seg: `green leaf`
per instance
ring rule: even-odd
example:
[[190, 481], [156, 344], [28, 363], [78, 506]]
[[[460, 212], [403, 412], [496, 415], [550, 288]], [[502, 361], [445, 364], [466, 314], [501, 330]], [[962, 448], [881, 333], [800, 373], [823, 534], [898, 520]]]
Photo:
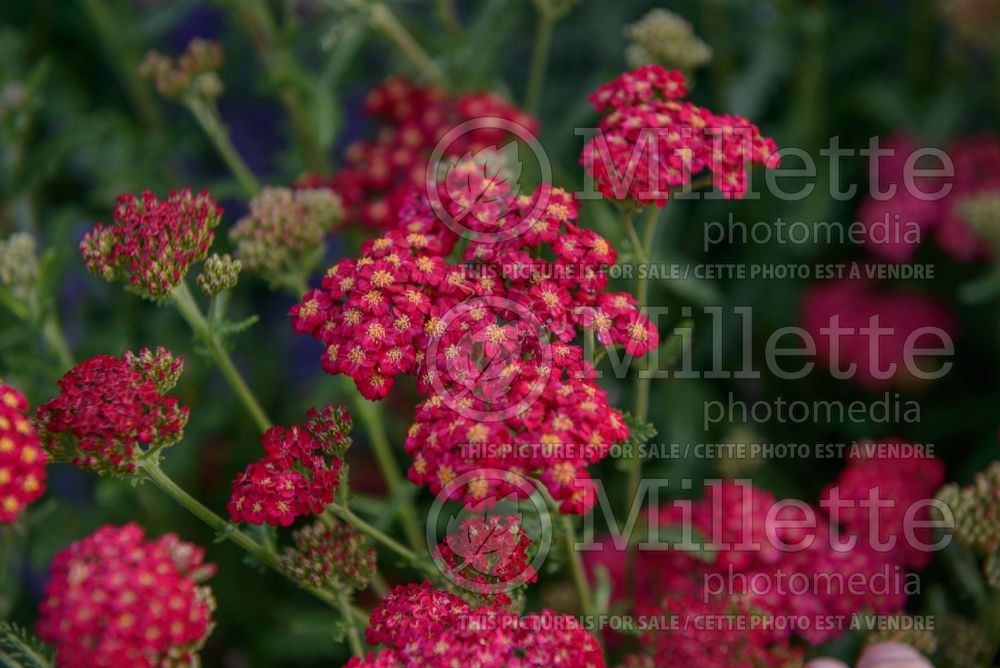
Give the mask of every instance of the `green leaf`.
[[637, 420], [631, 413], [627, 412], [624, 415], [624, 420], [629, 429], [629, 442], [636, 445], [648, 443], [658, 434], [657, 430], [653, 423]]
[[5, 668], [54, 668], [51, 650], [24, 628], [12, 623], [2, 622], [0, 626], [0, 664]]

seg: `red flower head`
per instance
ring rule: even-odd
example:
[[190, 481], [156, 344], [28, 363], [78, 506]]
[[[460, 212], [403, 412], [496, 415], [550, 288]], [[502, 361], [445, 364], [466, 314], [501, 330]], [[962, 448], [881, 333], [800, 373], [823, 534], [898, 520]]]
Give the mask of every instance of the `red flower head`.
[[204, 192], [194, 196], [188, 189], [171, 192], [167, 200], [159, 201], [150, 191], [144, 191], [140, 198], [128, 193], [119, 197], [114, 212], [114, 224], [109, 226], [98, 224], [84, 236], [79, 248], [89, 271], [109, 281], [125, 280], [131, 289], [149, 299], [165, 299], [183, 279], [191, 265], [205, 259], [214, 239], [214, 229], [220, 221], [223, 210]]
[[752, 621], [758, 613], [743, 600], [718, 598], [706, 601], [699, 596], [664, 599], [661, 607], [644, 609], [642, 614], [666, 616], [670, 621], [667, 629], [658, 629], [642, 633], [641, 642], [654, 655], [652, 665], [664, 668], [721, 668], [761, 666], [775, 667], [800, 665], [801, 652], [782, 642], [776, 642], [773, 634]]
[[327, 406], [321, 411], [311, 408], [305, 426], [273, 427], [261, 435], [266, 455], [250, 465], [233, 482], [231, 499], [228, 505], [230, 517], [235, 522], [289, 526], [296, 517], [321, 513], [325, 507], [333, 501], [333, 495], [338, 485], [343, 456], [350, 444], [351, 421], [346, 409]]
[[347, 221], [373, 229], [393, 229], [400, 220], [400, 211], [413, 192], [424, 188], [428, 158], [440, 141], [446, 140], [445, 157], [458, 157], [500, 144], [511, 135], [504, 129], [487, 124], [462, 131], [451, 141], [445, 138], [450, 131], [464, 123], [484, 118], [498, 118], [521, 126], [530, 133], [538, 129], [535, 119], [494, 94], [482, 93], [450, 97], [443, 90], [417, 84], [399, 77], [392, 77], [370, 92], [365, 103], [365, 112], [381, 124], [375, 140], [360, 139], [346, 149], [346, 166], [330, 180], [308, 175], [299, 180], [299, 185], [307, 187], [329, 186], [340, 195], [347, 210]]
[[558, 668], [605, 668], [605, 663], [598, 641], [573, 618], [548, 611], [521, 617], [511, 612], [488, 606], [473, 609], [455, 595], [432, 589], [428, 583], [399, 586], [389, 592], [372, 614], [366, 636], [368, 644], [385, 644], [388, 648], [381, 653], [353, 659], [346, 665], [350, 668], [424, 668], [428, 666], [480, 666], [484, 668], [526, 668], [530, 666]]
[[[834, 493], [842, 500], [850, 503], [850, 507], [841, 507], [838, 519], [846, 533], [856, 535], [861, 543], [873, 549], [875, 541], [884, 545], [895, 543], [888, 553], [893, 561], [907, 568], [922, 569], [929, 563], [932, 554], [909, 539], [910, 535], [925, 546], [933, 543], [932, 531], [925, 525], [932, 519], [930, 507], [924, 502], [933, 499], [944, 480], [944, 468], [940, 460], [930, 457], [877, 456], [870, 458], [851, 458], [836, 480], [823, 491], [823, 499], [829, 499]], [[880, 501], [892, 506], [872, 508], [859, 505], [875, 493]], [[890, 447], [903, 444], [897, 439], [888, 439], [881, 444]]]
[[434, 557], [450, 579], [464, 590], [477, 594], [494, 605], [510, 605], [512, 601], [507, 593], [524, 585], [537, 581], [537, 574], [531, 564], [530, 550], [532, 542], [525, 532], [517, 516], [477, 516], [462, 520], [456, 532], [448, 534], [435, 550]]
[[142, 458], [179, 442], [188, 418], [188, 408], [179, 406], [178, 399], [165, 395], [176, 384], [183, 367], [183, 358], [174, 358], [170, 352], [160, 346], [155, 353], [144, 348], [137, 356], [129, 352], [122, 358], [99, 354], [81, 363], [69, 371], [59, 382], [60, 394], [37, 408], [36, 418], [43, 446], [55, 461], [69, 461], [84, 469], [117, 474], [130, 474]]
[[[584, 328], [594, 329], [602, 344], [621, 347], [632, 356], [644, 355], [658, 345], [658, 330], [627, 295], [603, 292], [616, 252], [605, 238], [576, 224], [577, 202], [567, 192], [544, 185], [530, 195], [512, 197], [510, 185], [489, 162], [458, 161], [438, 185], [439, 198], [432, 204], [426, 194], [415, 194], [401, 211], [398, 228], [363, 245], [361, 258], [343, 260], [328, 272], [321, 289], [311, 291], [291, 312], [294, 330], [311, 334], [326, 346], [321, 361], [325, 371], [348, 375], [367, 399], [383, 399], [401, 373], [416, 375], [418, 391], [424, 395], [405, 445], [414, 458], [410, 479], [439, 492], [459, 476], [485, 467], [509, 470], [514, 478], [537, 476], [567, 512], [583, 512], [593, 504], [593, 486], [586, 467], [606, 457], [611, 445], [628, 437], [621, 414], [610, 407], [576, 341]], [[474, 504], [511, 493], [517, 485], [501, 480], [460, 482], [448, 493]], [[462, 265], [447, 261], [460, 233], [467, 241]], [[480, 447], [489, 453], [468, 454]]]
[[39, 439], [27, 418], [27, 402], [22, 393], [0, 382], [0, 525], [14, 522], [27, 505], [39, 498], [44, 492], [46, 455], [40, 446]]
[[681, 99], [687, 94], [684, 78], [679, 71], [669, 71], [658, 65], [645, 65], [600, 87], [590, 98], [595, 110], [605, 112], [598, 126], [599, 133], [584, 146], [580, 161], [606, 198], [618, 200], [631, 200], [641, 207], [652, 202], [662, 207], [672, 190], [689, 185], [692, 178], [706, 169], [712, 172], [714, 184], [726, 197], [739, 198], [747, 192], [747, 166], [755, 163], [772, 167], [778, 165], [774, 140], [762, 136], [757, 126], [739, 116], [713, 113]]
[[66, 668], [160, 668], [164, 666], [197, 665], [197, 652], [211, 631], [211, 613], [214, 607], [211, 590], [199, 584], [215, 573], [214, 566], [203, 563], [204, 552], [201, 548], [181, 541], [173, 534], [146, 541], [143, 529], [133, 523], [120, 527], [107, 525], [58, 553], [53, 561], [37, 626], [39, 637], [55, 646], [57, 665]]

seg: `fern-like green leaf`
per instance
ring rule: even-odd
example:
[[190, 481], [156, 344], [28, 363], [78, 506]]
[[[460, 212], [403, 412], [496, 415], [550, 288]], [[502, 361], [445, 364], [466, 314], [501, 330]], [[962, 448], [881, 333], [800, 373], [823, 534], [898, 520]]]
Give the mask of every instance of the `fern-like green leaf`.
[[0, 621], [0, 665], [4, 668], [54, 668], [51, 650], [25, 629], [15, 624]]

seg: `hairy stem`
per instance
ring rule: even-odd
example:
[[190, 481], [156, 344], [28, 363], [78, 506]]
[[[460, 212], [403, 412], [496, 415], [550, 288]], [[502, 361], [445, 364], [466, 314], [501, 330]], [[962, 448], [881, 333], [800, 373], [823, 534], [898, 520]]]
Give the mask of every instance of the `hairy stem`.
[[196, 336], [202, 339], [213, 359], [261, 432], [270, 428], [273, 424], [236, 367], [228, 353], [213, 331], [185, 282], [181, 281], [171, 294], [172, 301], [182, 316], [186, 320]]

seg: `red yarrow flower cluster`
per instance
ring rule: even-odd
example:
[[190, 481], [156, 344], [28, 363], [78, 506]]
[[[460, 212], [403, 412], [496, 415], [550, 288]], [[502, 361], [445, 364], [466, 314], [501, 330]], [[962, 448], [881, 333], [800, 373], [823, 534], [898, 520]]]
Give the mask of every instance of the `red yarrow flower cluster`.
[[82, 362], [68, 372], [58, 383], [61, 393], [36, 409], [36, 421], [43, 446], [54, 461], [69, 461], [83, 469], [124, 475], [133, 472], [141, 459], [176, 443], [182, 438], [190, 410], [179, 405], [177, 398], [165, 395], [175, 386], [183, 367], [183, 360], [161, 347], [154, 352], [144, 348], [138, 355], [129, 352], [123, 357], [99, 355]]
[[[904, 567], [919, 570], [927, 566], [933, 554], [927, 549], [920, 549], [915, 540], [926, 547], [934, 542], [932, 529], [927, 524], [933, 519], [931, 508], [926, 502], [934, 498], [944, 481], [945, 473], [942, 461], [932, 457], [906, 457], [893, 454], [893, 456], [865, 457], [850, 459], [836, 481], [823, 490], [821, 498], [829, 503], [836, 497], [842, 505], [839, 514], [839, 523], [846, 533], [858, 536], [860, 541], [877, 541], [882, 544], [891, 545], [892, 560]], [[892, 505], [870, 508], [863, 505], [875, 492], [881, 500]], [[904, 444], [899, 439], [884, 439], [877, 445], [892, 447]], [[909, 527], [915, 542], [901, 529]]]
[[28, 406], [25, 397], [12, 387], [0, 383], [0, 525], [14, 522], [25, 508], [44, 493], [46, 474], [46, 456], [40, 445], [39, 439], [27, 417]]
[[440, 89], [414, 83], [399, 77], [392, 77], [370, 92], [365, 102], [365, 112], [380, 123], [376, 138], [357, 140], [346, 149], [346, 168], [338, 171], [331, 180], [309, 174], [298, 181], [304, 187], [330, 187], [341, 196], [347, 211], [346, 222], [360, 224], [372, 229], [390, 229], [397, 225], [399, 212], [414, 191], [425, 186], [428, 159], [435, 147], [442, 141], [443, 156], [460, 156], [502, 143], [513, 135], [493, 121], [466, 128], [450, 137], [449, 132], [464, 123], [484, 119], [499, 119], [522, 127], [526, 132], [534, 133], [538, 127], [535, 119], [493, 93], [478, 93], [452, 97]]
[[348, 662], [347, 668], [424, 668], [428, 666], [479, 666], [483, 668], [525, 668], [531, 666], [554, 668], [602, 668], [606, 665], [598, 642], [575, 618], [546, 611], [521, 617], [512, 612], [490, 606], [473, 608], [454, 595], [431, 588], [429, 583], [399, 586], [389, 592], [372, 614], [365, 638], [370, 645], [384, 644], [388, 648], [377, 654], [373, 653], [364, 658], [355, 657]]
[[[801, 501], [777, 502], [773, 495], [745, 481], [722, 481], [709, 484], [703, 499], [686, 507], [677, 503], [649, 511], [650, 532], [672, 526], [688, 527], [696, 542], [714, 553], [708, 561], [680, 548], [668, 550], [639, 550], [635, 581], [638, 604], [657, 606], [661, 597], [704, 597], [707, 592], [746, 599], [758, 614], [793, 616], [808, 622], [775, 636], [784, 640], [793, 631], [814, 644], [839, 636], [852, 614], [867, 611], [878, 615], [901, 612], [908, 596], [906, 573], [926, 566], [930, 554], [907, 541], [911, 532], [927, 546], [932, 539], [925, 525], [930, 518], [927, 506], [908, 517], [907, 512], [916, 502], [932, 498], [944, 475], [940, 461], [932, 458], [902, 460], [893, 456], [850, 461], [837, 480], [823, 493], [824, 505], [818, 508]], [[603, 550], [586, 553], [586, 564], [592, 572], [600, 565], [611, 575], [615, 598], [622, 596], [628, 572], [623, 548], [609, 539], [602, 541]], [[870, 517], [858, 503], [877, 487], [883, 502], [892, 501], [892, 508], [879, 510], [879, 534], [870, 533]], [[835, 511], [829, 504], [834, 490], [842, 503]], [[845, 621], [842, 627], [824, 621], [834, 619]]]
[[[882, 290], [867, 280], [846, 278], [812, 285], [802, 301], [801, 324], [816, 342], [816, 354], [819, 362], [841, 378], [845, 377], [867, 389], [876, 391], [919, 384], [935, 371], [925, 360], [914, 359], [914, 351], [940, 349], [957, 334], [957, 322], [950, 309], [930, 296], [919, 292]], [[876, 332], [875, 326], [886, 331]]]
[[322, 411], [312, 408], [308, 411], [306, 425], [287, 428], [278, 426], [268, 429], [261, 438], [266, 453], [260, 460], [251, 464], [234, 479], [228, 510], [233, 522], [289, 526], [297, 517], [320, 513], [331, 502], [339, 481], [343, 456], [350, 444], [351, 419], [345, 408], [326, 406]]
[[761, 135], [757, 126], [744, 118], [729, 114], [716, 114], [684, 100], [687, 90], [683, 74], [654, 64], [626, 73], [599, 88], [589, 99], [593, 107], [604, 114], [599, 122], [597, 135], [584, 146], [580, 161], [588, 175], [592, 176], [602, 194], [609, 199], [630, 200], [640, 207], [652, 203], [663, 206], [673, 190], [687, 186], [693, 177], [708, 169], [711, 173], [714, 185], [726, 198], [741, 198], [748, 188], [748, 165], [778, 166], [775, 141]]
[[176, 535], [167, 535], [155, 540], [146, 540], [143, 529], [134, 523], [120, 527], [107, 525], [58, 553], [53, 561], [37, 626], [38, 636], [55, 647], [57, 665], [64, 668], [154, 668], [198, 665], [197, 652], [211, 631], [211, 615], [214, 605], [210, 590], [200, 584], [216, 572], [214, 566], [203, 563], [204, 553], [202, 548], [180, 541]]
[[167, 298], [183, 279], [191, 265], [205, 259], [214, 239], [214, 229], [221, 220], [222, 209], [204, 192], [194, 195], [187, 189], [171, 192], [166, 200], [158, 200], [150, 191], [144, 191], [140, 197], [127, 193], [118, 198], [114, 212], [114, 224], [107, 226], [98, 224], [84, 236], [79, 248], [90, 273], [109, 281], [126, 281], [132, 290], [145, 297], [157, 300]]
[[936, 157], [926, 170], [919, 160], [913, 162], [912, 157], [920, 147], [914, 138], [906, 135], [895, 135], [886, 141], [882, 149], [893, 152], [878, 157], [878, 179], [870, 185], [878, 187], [879, 195], [872, 194], [862, 203], [857, 215], [866, 230], [864, 241], [865, 249], [875, 257], [896, 262], [910, 262], [922, 242], [932, 237], [945, 253], [956, 260], [966, 262], [990, 259], [992, 253], [991, 244], [968, 224], [962, 213], [962, 204], [969, 198], [988, 193], [1000, 192], [1000, 140], [992, 135], [961, 137], [944, 150], [954, 171], [953, 176], [938, 174], [939, 161]]
[[[753, 668], [760, 667], [777, 668], [801, 665], [802, 651], [777, 638], [761, 624], [755, 623], [753, 618], [761, 613], [741, 598], [714, 598], [706, 600], [699, 595], [666, 598], [660, 606], [642, 608], [639, 614], [649, 618], [664, 617], [667, 629], [646, 630], [639, 640], [653, 657], [650, 665], [660, 668]], [[643, 665], [636, 656], [632, 665]]]
[[448, 534], [435, 550], [434, 557], [448, 577], [463, 589], [477, 594], [492, 605], [499, 606], [510, 605], [512, 601], [508, 593], [524, 585], [537, 581], [537, 574], [531, 564], [530, 550], [533, 543], [525, 532], [518, 516], [478, 515], [462, 521], [454, 532]]
[[[630, 355], [643, 355], [658, 345], [658, 331], [627, 294], [603, 292], [616, 254], [607, 240], [576, 225], [577, 203], [568, 193], [544, 185], [529, 196], [512, 197], [510, 185], [481, 163], [465, 161], [457, 163], [440, 182], [437, 201], [417, 193], [401, 211], [398, 228], [363, 245], [361, 258], [344, 260], [329, 270], [321, 289], [311, 291], [291, 312], [294, 330], [312, 335], [326, 345], [321, 361], [326, 372], [350, 375], [365, 398], [385, 398], [399, 374], [415, 374], [423, 400], [405, 445], [414, 458], [410, 479], [437, 492], [464, 473], [492, 466], [539, 477], [568, 512], [581, 512], [592, 504], [593, 488], [586, 475], [586, 466], [605, 457], [609, 446], [628, 437], [621, 415], [609, 406], [575, 340], [584, 328], [593, 329], [601, 343], [623, 347]], [[451, 491], [472, 503], [509, 492], [503, 481], [477, 480]], [[468, 240], [461, 265], [447, 260], [456, 243], [455, 222]]]

